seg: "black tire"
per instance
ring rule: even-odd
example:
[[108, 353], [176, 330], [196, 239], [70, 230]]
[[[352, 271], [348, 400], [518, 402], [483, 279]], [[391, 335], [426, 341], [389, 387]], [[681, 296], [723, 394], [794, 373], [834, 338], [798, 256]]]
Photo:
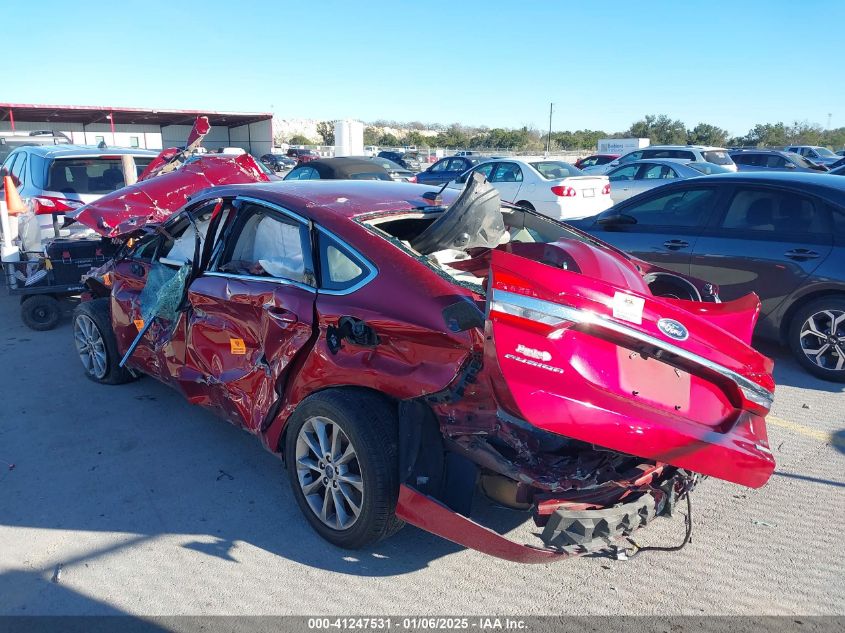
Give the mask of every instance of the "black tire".
[[[845, 318], [840, 319], [835, 332], [830, 330], [833, 323], [827, 315], [832, 314], [836, 317], [845, 317], [845, 296], [833, 295], [815, 300], [799, 308], [792, 316], [788, 336], [788, 343], [798, 363], [810, 373], [822, 379], [835, 382], [845, 382]], [[805, 349], [819, 349], [828, 344], [826, 353], [818, 355], [819, 363], [810, 358]], [[822, 336], [810, 333], [805, 330], [810, 318], [815, 316], [815, 328]], [[815, 347], [817, 340], [819, 347]]]
[[520, 201], [516, 203], [516, 206], [532, 211], [536, 211], [533, 205], [529, 202], [525, 201]]
[[[85, 376], [96, 383], [114, 385], [126, 383], [134, 380], [134, 376], [125, 368], [118, 365], [122, 357], [118, 354], [116, 340], [111, 322], [109, 298], [98, 298], [93, 300], [80, 303], [75, 309], [73, 315], [74, 341], [85, 371]], [[83, 324], [87, 327], [93, 325], [102, 341], [102, 347], [105, 356], [104, 367], [87, 366], [83, 356], [82, 345]]]
[[[349, 389], [337, 389], [319, 392], [305, 399], [292, 415], [286, 434], [285, 459], [294, 496], [305, 517], [317, 533], [332, 544], [345, 549], [358, 549], [388, 537], [400, 529], [405, 524], [395, 516], [399, 488], [398, 473], [398, 428], [395, 411], [382, 397], [371, 393]], [[328, 420], [340, 427], [356, 453], [363, 490], [359, 514], [352, 524], [344, 529], [336, 529], [323, 522], [309, 504], [301, 484], [297, 466], [297, 448], [300, 432], [307, 423], [312, 423], [317, 418]], [[324, 484], [312, 499], [331, 491]], [[310, 483], [327, 479], [314, 475]]]
[[55, 328], [61, 319], [62, 313], [61, 303], [56, 298], [51, 295], [33, 295], [25, 299], [21, 305], [21, 317], [24, 323], [30, 328], [37, 331], [46, 331]]

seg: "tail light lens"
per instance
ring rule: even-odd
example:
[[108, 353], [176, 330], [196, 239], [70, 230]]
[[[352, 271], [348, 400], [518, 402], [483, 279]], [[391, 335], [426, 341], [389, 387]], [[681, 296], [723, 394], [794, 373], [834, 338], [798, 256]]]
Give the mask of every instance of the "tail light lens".
[[[562, 306], [517, 292], [498, 290], [493, 290], [493, 298], [489, 303], [489, 316], [496, 320], [510, 323], [517, 326], [540, 334], [552, 339], [559, 339], [567, 329], [574, 325], [573, 321], [567, 319], [566, 308]], [[512, 286], [511, 290], [519, 290]]]
[[563, 197], [574, 197], [578, 194], [574, 188], [565, 186], [554, 186], [550, 189], [556, 196]]
[[31, 197], [35, 215], [42, 215], [56, 213], [63, 213], [77, 209], [85, 203], [79, 201], [56, 197], [46, 196]]
[[610, 195], [611, 191], [611, 187], [610, 182], [603, 187], [602, 191], [602, 195]]
[[417, 178], [416, 176], [412, 176], [408, 178], [407, 181], [411, 183], [417, 183]]

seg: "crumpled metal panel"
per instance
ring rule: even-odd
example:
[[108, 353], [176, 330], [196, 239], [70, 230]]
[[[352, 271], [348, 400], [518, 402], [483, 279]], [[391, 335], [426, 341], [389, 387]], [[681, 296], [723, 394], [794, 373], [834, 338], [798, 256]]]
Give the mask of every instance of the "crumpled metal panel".
[[203, 277], [193, 281], [187, 298], [192, 308], [189, 318], [184, 366], [176, 372], [177, 382], [192, 403], [210, 406], [224, 414], [229, 420], [256, 433], [260, 431], [266, 416], [278, 398], [277, 385], [296, 355], [311, 339], [314, 293], [290, 286], [282, 286], [271, 281], [245, 281], [233, 278]]
[[96, 201], [81, 207], [66, 216], [92, 229], [101, 235], [112, 238], [132, 232], [149, 223], [161, 223], [187, 203], [189, 196], [209, 187], [221, 185], [261, 182], [269, 182], [269, 178], [263, 173], [252, 156], [248, 154], [234, 155], [202, 155], [192, 159], [177, 170], [150, 177], [106, 195]]

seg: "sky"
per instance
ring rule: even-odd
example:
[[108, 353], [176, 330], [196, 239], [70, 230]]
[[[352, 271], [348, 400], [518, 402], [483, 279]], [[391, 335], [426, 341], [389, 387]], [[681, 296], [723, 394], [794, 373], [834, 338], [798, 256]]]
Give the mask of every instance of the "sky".
[[713, 123], [736, 135], [746, 133], [755, 123], [806, 121], [832, 127], [845, 126], [845, 74], [841, 62], [841, 27], [845, 20], [845, 3], [840, 0], [739, 0], [616, 2], [546, 2], [486, 0], [298, 1], [73, 1], [35, 1], [3, 3], [3, 59], [6, 75], [0, 82], [0, 102], [270, 112], [281, 118], [387, 120], [548, 129], [549, 104], [554, 102], [553, 129], [622, 131], [646, 114], [666, 114], [688, 124]]

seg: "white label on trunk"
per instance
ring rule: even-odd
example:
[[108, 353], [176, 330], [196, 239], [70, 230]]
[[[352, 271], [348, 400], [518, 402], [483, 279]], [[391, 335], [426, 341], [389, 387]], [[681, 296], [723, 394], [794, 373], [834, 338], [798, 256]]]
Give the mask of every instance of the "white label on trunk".
[[644, 298], [634, 296], [620, 292], [615, 292], [612, 305], [614, 317], [623, 320], [637, 324], [641, 324], [644, 305]]

